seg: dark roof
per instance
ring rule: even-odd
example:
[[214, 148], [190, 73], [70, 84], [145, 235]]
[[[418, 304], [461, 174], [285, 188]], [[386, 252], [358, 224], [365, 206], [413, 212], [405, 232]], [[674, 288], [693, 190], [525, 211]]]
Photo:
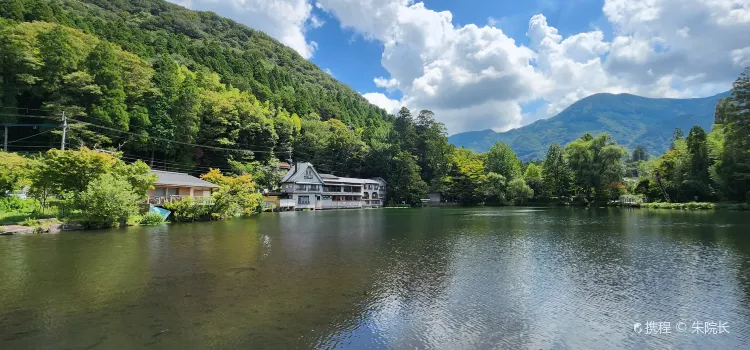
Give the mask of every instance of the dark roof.
[[321, 178], [328, 179], [334, 179], [338, 178], [337, 176], [330, 174], [319, 174]]
[[164, 185], [198, 187], [219, 188], [220, 186], [214, 184], [190, 175], [182, 173], [171, 172], [155, 170], [152, 170], [151, 173], [156, 174], [158, 178], [155, 184], [158, 185]]
[[291, 169], [291, 165], [289, 163], [285, 162], [280, 162], [278, 166], [279, 168], [284, 169]]

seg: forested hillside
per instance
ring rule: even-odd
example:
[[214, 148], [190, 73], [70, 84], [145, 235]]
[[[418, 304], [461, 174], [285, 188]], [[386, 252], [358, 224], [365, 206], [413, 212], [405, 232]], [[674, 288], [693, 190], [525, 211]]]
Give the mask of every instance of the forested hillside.
[[[81, 1], [75, 0], [11, 0], [0, 3], [0, 83], [0, 100], [3, 122], [16, 124], [59, 123], [63, 110], [74, 124], [68, 138], [71, 146], [114, 147], [135, 158], [155, 158], [154, 164], [176, 169], [202, 171], [210, 167], [229, 167], [229, 159], [269, 161], [275, 154], [285, 160], [294, 148], [306, 151], [292, 156], [319, 163], [326, 155], [346, 163], [347, 158], [340, 154], [322, 154], [322, 148], [304, 142], [327, 143], [328, 139], [315, 133], [324, 131], [361, 142], [363, 135], [387, 134], [393, 118], [292, 50], [263, 33], [210, 13], [192, 11], [160, 0]], [[39, 137], [13, 143], [11, 149], [38, 147], [59, 142], [58, 130]], [[14, 127], [10, 131], [12, 141], [46, 130]], [[360, 176], [361, 167], [336, 166], [337, 170]], [[215, 148], [193, 148], [165, 140], [210, 146]], [[250, 150], [254, 152], [231, 152], [226, 149]]]

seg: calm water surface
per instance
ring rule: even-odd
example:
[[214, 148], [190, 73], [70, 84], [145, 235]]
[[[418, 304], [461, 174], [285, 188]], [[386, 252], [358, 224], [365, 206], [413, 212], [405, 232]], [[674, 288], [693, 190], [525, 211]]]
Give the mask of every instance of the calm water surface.
[[[590, 209], [515, 209], [438, 209], [337, 211], [266, 214], [245, 220], [27, 237], [0, 237], [0, 349], [115, 349], [154, 348], [166, 349], [275, 348], [429, 348], [452, 349], [497, 348], [571, 349], [658, 348], [750, 349], [750, 218], [747, 213]], [[728, 334], [691, 334], [693, 322], [724, 322]], [[670, 322], [670, 334], [646, 334], [646, 322]], [[634, 323], [643, 323], [642, 333], [634, 332]], [[684, 333], [677, 330], [679, 321], [688, 325]]]

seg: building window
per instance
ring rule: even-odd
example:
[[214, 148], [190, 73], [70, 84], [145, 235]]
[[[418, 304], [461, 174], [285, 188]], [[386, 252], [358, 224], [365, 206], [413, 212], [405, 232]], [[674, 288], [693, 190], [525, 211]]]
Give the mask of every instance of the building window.
[[311, 168], [308, 168], [305, 173], [304, 178], [307, 179], [313, 179], [313, 172]]
[[369, 195], [366, 191], [363, 196], [364, 199], [369, 199]]
[[298, 203], [301, 204], [310, 204], [310, 197], [308, 196], [299, 196], [298, 199]]
[[378, 199], [378, 194], [377, 192], [373, 192], [372, 194], [372, 198], [374, 199]]
[[375, 190], [378, 190], [378, 187], [380, 186], [376, 185], [374, 187]]
[[320, 186], [318, 185], [308, 185], [308, 190], [311, 191], [318, 191], [320, 190]]
[[296, 190], [301, 191], [305, 191], [307, 188], [307, 186], [303, 184], [299, 184], [296, 186]]

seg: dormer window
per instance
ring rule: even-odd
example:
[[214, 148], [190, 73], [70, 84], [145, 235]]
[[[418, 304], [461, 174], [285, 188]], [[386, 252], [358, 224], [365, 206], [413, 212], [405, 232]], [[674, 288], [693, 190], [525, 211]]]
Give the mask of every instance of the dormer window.
[[304, 176], [305, 179], [313, 179], [313, 172], [311, 168], [308, 168], [305, 173]]

